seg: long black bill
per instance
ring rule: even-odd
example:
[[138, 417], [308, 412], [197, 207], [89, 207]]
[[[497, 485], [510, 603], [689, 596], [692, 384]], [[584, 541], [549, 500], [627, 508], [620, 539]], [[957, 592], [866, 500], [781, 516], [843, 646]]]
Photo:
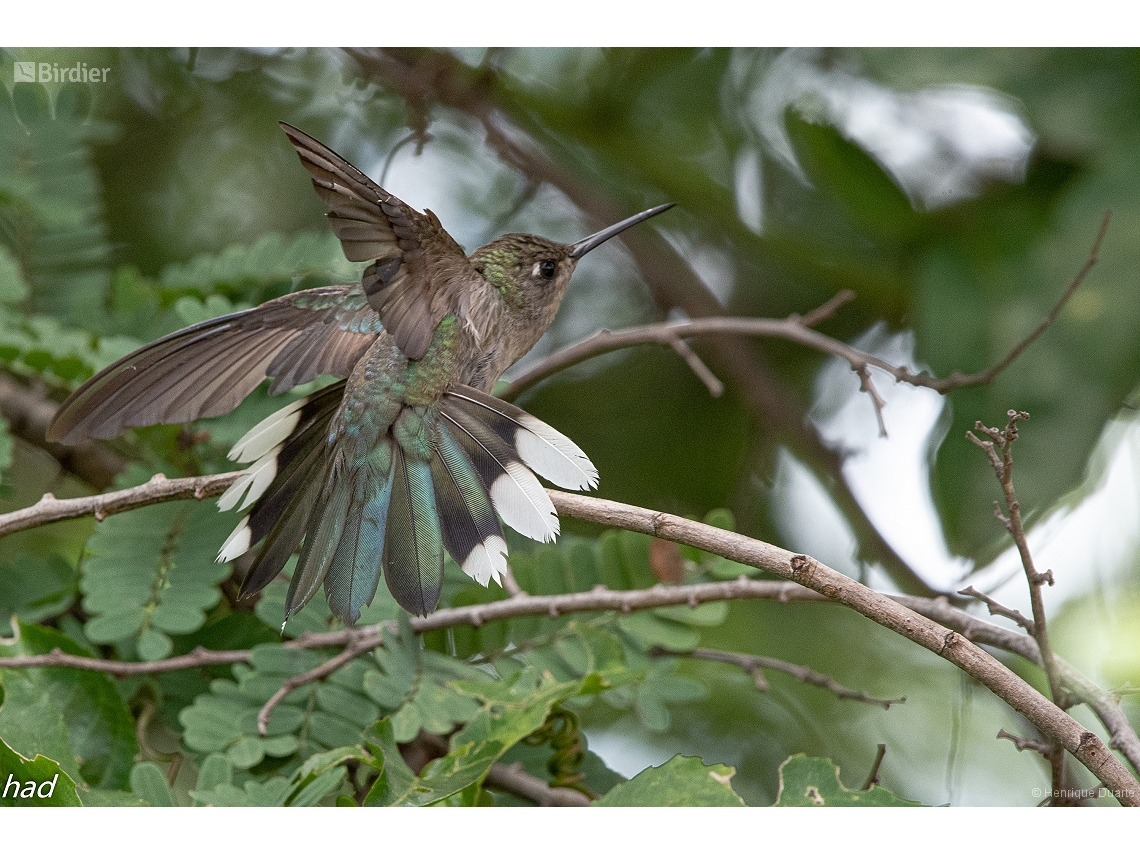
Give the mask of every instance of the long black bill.
[[611, 238], [632, 226], [644, 221], [673, 207], [675, 203], [665, 203], [632, 216], [583, 239], [573, 245], [569, 257], [573, 259], [578, 259]]

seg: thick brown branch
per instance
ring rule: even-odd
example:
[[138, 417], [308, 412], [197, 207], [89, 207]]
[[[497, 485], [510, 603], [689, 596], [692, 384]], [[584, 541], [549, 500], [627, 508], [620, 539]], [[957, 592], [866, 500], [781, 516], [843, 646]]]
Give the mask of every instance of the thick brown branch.
[[[417, 633], [458, 625], [478, 626], [488, 621], [526, 615], [557, 615], [577, 611], [622, 611], [732, 599], [818, 599], [845, 605], [934, 652], [966, 671], [1070, 751], [1125, 803], [1140, 804], [1140, 787], [1101, 741], [962, 634], [951, 632], [919, 613], [926, 609], [963, 624], [971, 635], [981, 641], [1012, 638], [1009, 647], [1033, 658], [1037, 651], [1031, 639], [987, 624], [950, 607], [945, 601], [900, 596], [895, 600], [873, 591], [810, 558], [750, 538], [671, 515], [591, 497], [549, 491], [558, 513], [683, 543], [771, 572], [788, 580], [782, 583], [747, 579], [683, 586], [662, 586], [632, 591], [595, 590], [556, 596], [519, 596], [491, 603], [442, 610], [411, 622]], [[103, 513], [124, 510], [120, 494], [140, 490], [163, 491], [163, 496], [134, 495], [133, 502], [147, 504], [173, 497], [220, 492], [234, 475], [155, 482], [104, 496]], [[352, 646], [357, 653], [381, 644], [383, 627], [365, 627], [299, 638], [296, 646]], [[63, 519], [95, 512], [92, 506], [82, 510], [72, 504]], [[809, 587], [815, 594], [792, 593]], [[2, 666], [15, 660], [0, 660]]]
[[1123, 803], [1140, 805], [1140, 784], [1095, 736], [997, 660], [959, 635], [946, 629], [807, 556], [794, 554], [766, 543], [670, 515], [608, 501], [551, 491], [557, 512], [692, 545], [754, 567], [766, 569], [790, 581], [794, 581], [852, 609], [950, 661], [982, 683], [1041, 730], [1062, 745], [1119, 796]]

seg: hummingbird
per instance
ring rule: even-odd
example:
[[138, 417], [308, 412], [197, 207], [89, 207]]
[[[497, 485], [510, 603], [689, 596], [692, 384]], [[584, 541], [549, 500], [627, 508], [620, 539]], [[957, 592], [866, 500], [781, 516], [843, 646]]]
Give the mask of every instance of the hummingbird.
[[507, 234], [467, 255], [430, 210], [420, 214], [317, 140], [284, 122], [280, 123], [327, 208], [327, 218], [349, 261], [369, 261], [359, 283], [302, 290], [174, 332], [120, 359], [90, 379], [62, 404], [46, 432], [48, 440], [65, 443], [116, 436], [127, 427], [186, 422], [230, 412], [268, 377], [272, 395], [328, 374], [340, 380], [289, 404], [252, 428], [230, 451], [230, 460], [251, 464], [218, 500], [219, 509], [247, 511], [220, 550], [217, 561], [230, 561], [261, 544], [241, 587], [243, 597], [262, 590], [300, 548], [286, 600], [286, 619], [301, 610], [323, 585], [332, 612], [351, 626], [374, 597], [382, 574], [397, 604], [412, 614], [427, 615], [439, 605], [445, 551], [478, 584], [501, 583], [507, 565], [502, 523], [541, 543], [559, 535], [558, 515], [535, 473], [563, 488], [582, 490], [597, 486], [598, 470], [574, 442], [536, 417], [489, 394], [501, 373], [532, 348], [552, 322], [581, 257], [626, 229], [672, 207], [671, 203], [650, 208], [570, 245], [529, 234]]

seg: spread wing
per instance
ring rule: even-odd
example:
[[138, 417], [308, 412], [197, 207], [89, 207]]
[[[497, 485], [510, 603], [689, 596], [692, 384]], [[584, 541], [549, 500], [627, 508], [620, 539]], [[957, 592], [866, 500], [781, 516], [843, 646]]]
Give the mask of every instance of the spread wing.
[[286, 123], [281, 123], [327, 208], [330, 223], [349, 261], [374, 261], [364, 272], [362, 284], [366, 297], [401, 350], [411, 359], [420, 359], [426, 351], [436, 325], [457, 306], [462, 275], [471, 268], [460, 246], [448, 235], [432, 212], [420, 213], [389, 193], [322, 143]]
[[180, 423], [231, 412], [267, 376], [274, 378], [269, 391], [276, 394], [324, 374], [345, 378], [383, 328], [374, 310], [370, 307], [358, 285], [324, 287], [285, 295], [255, 308], [208, 320], [161, 338], [128, 355], [97, 374], [63, 403], [46, 432], [48, 440], [72, 444], [87, 438], [111, 438], [126, 428], [164, 423]]

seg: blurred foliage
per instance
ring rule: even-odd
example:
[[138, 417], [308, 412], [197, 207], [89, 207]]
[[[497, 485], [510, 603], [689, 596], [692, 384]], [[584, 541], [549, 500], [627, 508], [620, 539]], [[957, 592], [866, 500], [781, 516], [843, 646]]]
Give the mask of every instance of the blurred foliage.
[[[131, 349], [170, 331], [289, 292], [354, 278], [277, 120], [313, 133], [418, 209], [431, 208], [468, 250], [508, 230], [573, 240], [616, 216], [668, 199], [679, 206], [621, 247], [615, 241], [583, 262], [557, 321], [528, 362], [595, 330], [706, 312], [774, 317], [807, 312], [846, 287], [858, 297], [819, 328], [848, 342], [872, 329], [911, 334], [905, 359], [940, 376], [989, 367], [1040, 321], [1084, 262], [1105, 210], [1114, 216], [1098, 265], [1049, 331], [991, 385], [955, 391], [932, 423], [917, 426], [887, 407], [891, 437], [917, 433], [941, 549], [979, 568], [1007, 547], [991, 517], [994, 477], [963, 433], [978, 419], [994, 424], [1012, 407], [1033, 413], [1016, 458], [1022, 508], [1038, 520], [1093, 493], [1107, 466], [1104, 439], [1131, 417], [1140, 380], [1140, 241], [1140, 52], [1109, 50], [456, 50], [354, 54], [328, 50], [132, 49], [0, 49], [0, 372], [55, 401]], [[0, 778], [57, 780], [57, 804], [518, 804], [480, 786], [493, 762], [517, 760], [542, 777], [552, 748], [524, 741], [559, 709], [581, 720], [583, 784], [612, 804], [782, 804], [816, 795], [826, 801], [1029, 804], [1048, 773], [1039, 760], [990, 741], [998, 727], [1022, 728], [1011, 712], [925, 652], [835, 607], [738, 602], [642, 613], [522, 618], [412, 637], [404, 624], [374, 653], [287, 697], [258, 736], [256, 711], [279, 686], [332, 654], [283, 648], [280, 641], [335, 625], [320, 597], [281, 628], [285, 581], [274, 582], [253, 606], [236, 600], [231, 568], [212, 561], [233, 520], [205, 505], [165, 504], [106, 519], [56, 525], [0, 541], [0, 618], [14, 621], [0, 656], [52, 650], [146, 661], [205, 647], [255, 650], [251, 663], [121, 680], [61, 669], [0, 671]], [[728, 389], [716, 400], [670, 349], [639, 348], [598, 358], [542, 382], [519, 403], [574, 438], [600, 467], [604, 497], [691, 516], [798, 549], [799, 538], [837, 533], [810, 514], [792, 513], [781, 460], [795, 460], [856, 542], [848, 569], [923, 590], [956, 584], [907, 556], [899, 534], [876, 519], [834, 451], [864, 454], [850, 422], [838, 441], [823, 428], [830, 401], [820, 353], [774, 340], [693, 343]], [[680, 582], [732, 579], [748, 569], [683, 548], [662, 565], [648, 538], [567, 521], [557, 546], [511, 541], [511, 564], [522, 587], [534, 594], [651, 586], [680, 568]], [[1125, 559], [1062, 611], [1061, 651], [1118, 685], [1140, 683], [1136, 657], [1119, 652], [1137, 636], [1136, 520], [1118, 536]], [[193, 425], [136, 430], [110, 444], [131, 465], [118, 484], [223, 470], [229, 444], [281, 403], [259, 390], [232, 414]], [[0, 417], [0, 511], [111, 485], [81, 483]], [[700, 646], [783, 657], [875, 695], [909, 697], [889, 711], [845, 701], [777, 674], [766, 692], [733, 666], [650, 654]], [[110, 68], [108, 83], [8, 83], [16, 60]], [[869, 769], [876, 742], [888, 743], [882, 789], [849, 790], [837, 769]], [[396, 747], [422, 732], [447, 739], [446, 754], [414, 770]], [[500, 599], [448, 566], [443, 606]], [[1108, 660], [1085, 650], [1082, 628], [1115, 601]], [[393, 621], [399, 612], [383, 590], [361, 622]], [[858, 429], [876, 431], [871, 404], [853, 390]]]

